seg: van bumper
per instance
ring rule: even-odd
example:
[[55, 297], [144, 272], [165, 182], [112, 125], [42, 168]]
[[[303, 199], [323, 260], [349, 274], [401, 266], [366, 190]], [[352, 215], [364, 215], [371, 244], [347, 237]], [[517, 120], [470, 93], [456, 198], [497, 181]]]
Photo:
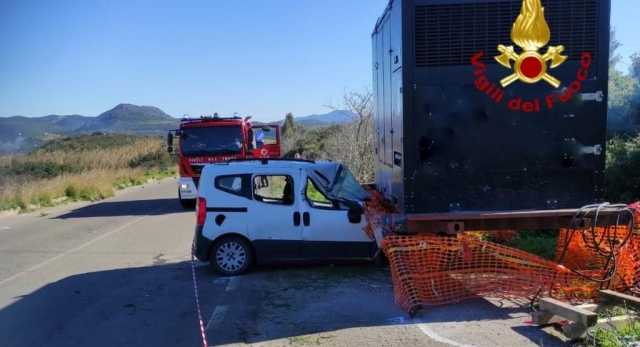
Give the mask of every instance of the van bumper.
[[209, 252], [213, 243], [213, 241], [203, 236], [203, 227], [198, 225], [195, 229], [194, 241], [195, 245], [195, 255], [198, 260], [203, 261], [209, 261]]

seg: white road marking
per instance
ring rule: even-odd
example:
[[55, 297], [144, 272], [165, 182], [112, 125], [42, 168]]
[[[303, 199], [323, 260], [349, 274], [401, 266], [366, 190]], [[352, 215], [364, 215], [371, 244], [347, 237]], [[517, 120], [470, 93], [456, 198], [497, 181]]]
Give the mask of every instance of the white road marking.
[[235, 290], [237, 288], [238, 284], [239, 277], [233, 277], [229, 278], [225, 291], [228, 292]]
[[396, 324], [400, 325], [407, 324], [413, 324], [419, 328], [421, 332], [422, 332], [430, 338], [438, 342], [450, 345], [456, 347], [474, 347], [476, 346], [463, 344], [452, 340], [442, 336], [436, 333], [429, 328], [427, 324], [417, 321], [409, 319], [407, 319], [403, 316], [389, 318], [385, 322], [388, 324]]
[[426, 335], [430, 338], [438, 342], [448, 344], [452, 346], [459, 347], [476, 347], [472, 345], [463, 344], [452, 340], [445, 337], [441, 336], [430, 329], [429, 328], [426, 324], [417, 324], [417, 327]]
[[229, 308], [225, 305], [218, 305], [220, 306], [216, 306], [206, 326], [205, 330], [209, 330], [212, 327], [214, 327], [222, 322], [224, 319]]
[[398, 324], [398, 325], [402, 324], [406, 324], [407, 320], [405, 317], [401, 316], [397, 317], [396, 317], [385, 320], [385, 323], [388, 324]]
[[23, 271], [17, 273], [1, 281], [0, 282], [0, 287], [4, 284], [28, 273], [39, 269], [59, 259], [83, 249], [95, 243], [96, 242], [106, 238], [111, 235], [119, 232], [143, 220], [147, 216], [143, 216], [138, 218], [123, 225], [113, 230], [99, 236], [72, 249], [66, 251], [58, 255], [38, 264], [31, 267]]

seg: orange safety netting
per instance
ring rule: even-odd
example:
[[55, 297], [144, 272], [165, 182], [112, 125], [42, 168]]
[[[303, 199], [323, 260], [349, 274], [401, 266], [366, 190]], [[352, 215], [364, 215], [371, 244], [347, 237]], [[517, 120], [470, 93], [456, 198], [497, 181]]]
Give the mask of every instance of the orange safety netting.
[[[382, 247], [389, 260], [396, 301], [402, 308], [411, 312], [420, 307], [454, 303], [478, 296], [534, 299], [543, 295], [573, 302], [582, 302], [595, 298], [599, 289], [610, 289], [626, 292], [637, 292], [640, 278], [640, 233], [630, 231], [627, 225], [567, 230], [560, 230], [557, 245], [555, 262], [515, 248], [484, 240], [481, 233], [466, 232], [453, 236], [445, 236], [432, 234], [404, 235], [388, 233], [382, 243]], [[384, 222], [384, 217], [389, 211], [369, 211], [367, 215], [374, 218], [368, 228], [372, 229]]]
[[364, 228], [364, 231], [371, 240], [375, 240], [374, 231], [376, 229], [382, 230], [385, 234], [392, 232], [392, 215], [395, 211], [395, 207], [387, 203], [381, 193], [374, 190], [369, 190], [370, 198], [367, 202], [364, 210], [365, 218], [367, 222]]

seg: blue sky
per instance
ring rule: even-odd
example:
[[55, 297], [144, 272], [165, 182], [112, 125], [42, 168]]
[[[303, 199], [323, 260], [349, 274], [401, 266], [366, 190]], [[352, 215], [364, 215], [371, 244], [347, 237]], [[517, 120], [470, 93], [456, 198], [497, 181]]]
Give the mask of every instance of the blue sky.
[[[345, 91], [367, 88], [371, 82], [371, 65], [370, 31], [388, 0], [251, 0], [221, 1], [217, 0], [187, 1], [142, 0], [116, 1], [64, 1], [0, 0], [0, 116], [20, 115], [79, 114], [94, 116], [122, 102], [157, 106], [174, 116], [186, 114], [194, 116], [212, 112], [249, 114], [260, 120], [282, 119], [286, 112], [302, 115], [328, 112], [326, 105], [338, 105]], [[636, 22], [640, 14], [638, 0], [613, 0], [613, 22], [625, 56], [640, 50]]]

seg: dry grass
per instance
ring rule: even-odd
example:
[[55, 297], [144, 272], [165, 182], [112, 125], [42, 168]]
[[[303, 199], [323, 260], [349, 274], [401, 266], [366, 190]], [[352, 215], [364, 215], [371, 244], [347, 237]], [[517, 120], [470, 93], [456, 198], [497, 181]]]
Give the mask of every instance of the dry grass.
[[[115, 190], [144, 183], [151, 179], [175, 175], [175, 167], [171, 158], [165, 153], [163, 141], [159, 138], [143, 137], [131, 139], [129, 136], [126, 141], [114, 135], [109, 135], [111, 141], [99, 148], [85, 150], [61, 146], [38, 150], [28, 155], [0, 157], [0, 210], [17, 209], [24, 211], [43, 206], [50, 206], [64, 200], [98, 200], [113, 196]], [[89, 135], [77, 139], [83, 143], [93, 140]], [[104, 136], [99, 139], [104, 143]]]

